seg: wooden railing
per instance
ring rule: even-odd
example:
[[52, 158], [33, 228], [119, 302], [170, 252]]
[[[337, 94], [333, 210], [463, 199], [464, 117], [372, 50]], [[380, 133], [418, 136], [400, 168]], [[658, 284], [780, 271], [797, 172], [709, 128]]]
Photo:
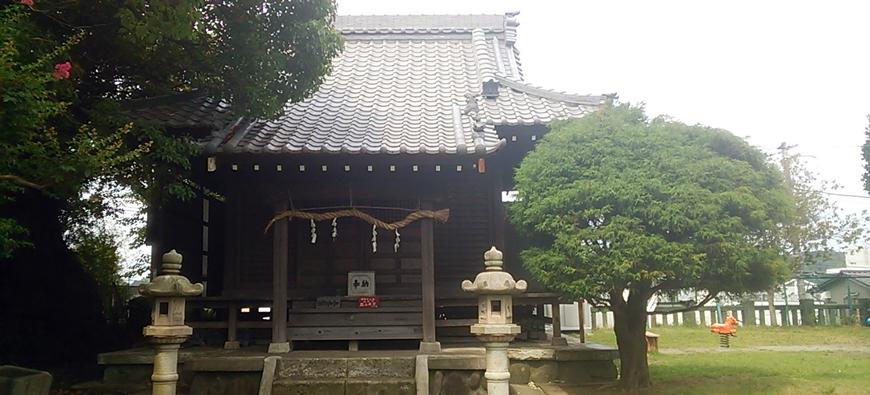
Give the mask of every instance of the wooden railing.
[[[338, 297], [338, 305], [328, 308], [316, 308], [316, 298], [304, 297], [288, 297], [288, 332], [294, 340], [326, 340], [417, 339], [421, 337], [422, 318], [421, 297], [417, 295], [383, 295], [379, 309], [360, 309], [356, 307], [356, 297]], [[263, 298], [218, 297], [195, 297], [188, 300], [188, 325], [196, 329], [226, 330], [226, 346], [237, 343], [238, 329], [254, 329], [265, 330], [272, 327], [271, 322], [262, 318], [271, 316], [271, 300]], [[454, 332], [469, 336], [468, 327], [477, 322], [477, 318], [457, 317], [453, 318], [440, 317], [434, 322], [437, 329], [448, 334]], [[514, 306], [540, 306], [558, 303], [559, 295], [551, 293], [529, 293], [514, 296]], [[437, 301], [438, 308], [463, 307], [472, 307], [472, 312], [476, 312], [477, 298], [471, 295], [442, 296]], [[562, 333], [558, 324], [552, 328], [559, 338]]]
[[[673, 312], [661, 311], [648, 314], [648, 327], [685, 325], [690, 326], [708, 326], [713, 323], [722, 322], [727, 315], [733, 315], [745, 326], [790, 326], [810, 324], [821, 325], [853, 325], [860, 321], [860, 310], [854, 305], [850, 311], [849, 306], [844, 304], [826, 304], [812, 306], [815, 318], [809, 322], [805, 322], [800, 305], [775, 305], [775, 313], [772, 318], [768, 306], [735, 305], [718, 307], [714, 306], [705, 306], [693, 311], [683, 312]], [[613, 327], [613, 313], [606, 309], [593, 308], [591, 314], [591, 325], [593, 329]]]

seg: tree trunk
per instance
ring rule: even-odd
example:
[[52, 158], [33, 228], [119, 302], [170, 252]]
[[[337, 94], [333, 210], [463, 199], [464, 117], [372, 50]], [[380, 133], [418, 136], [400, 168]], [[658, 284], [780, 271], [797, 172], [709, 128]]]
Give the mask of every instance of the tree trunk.
[[648, 296], [636, 295], [633, 290], [628, 301], [624, 302], [618, 301], [613, 304], [614, 326], [620, 357], [620, 383], [627, 392], [635, 392], [641, 388], [647, 387], [651, 384], [646, 349], [646, 333], [647, 315], [646, 308]]
[[[770, 317], [770, 326], [775, 328], [776, 324], [776, 318], [775, 297], [775, 293], [776, 289], [775, 286], [770, 289], [767, 292], [768, 309]], [[785, 325], [785, 323], [782, 324]]]

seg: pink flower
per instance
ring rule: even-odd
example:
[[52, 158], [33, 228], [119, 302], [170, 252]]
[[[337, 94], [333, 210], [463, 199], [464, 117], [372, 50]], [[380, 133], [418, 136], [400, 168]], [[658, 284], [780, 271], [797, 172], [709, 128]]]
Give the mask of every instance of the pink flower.
[[[70, 76], [70, 71], [72, 67], [70, 62], [68, 60], [67, 62], [56, 64], [51, 76], [57, 80], [68, 79]], [[24, 1], [26, 0], [21, 0]]]
[[25, 6], [33, 7], [34, 3], [34, 1], [32, 0], [19, 0], [20, 4], [27, 5]]

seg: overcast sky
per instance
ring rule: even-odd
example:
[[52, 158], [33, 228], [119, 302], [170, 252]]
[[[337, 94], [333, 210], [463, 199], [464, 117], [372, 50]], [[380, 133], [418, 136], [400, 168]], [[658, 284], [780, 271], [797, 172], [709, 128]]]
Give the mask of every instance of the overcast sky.
[[[527, 82], [573, 93], [618, 93], [622, 101], [645, 102], [649, 115], [666, 114], [687, 123], [698, 123], [726, 129], [771, 153], [783, 142], [797, 146], [794, 151], [807, 155], [810, 166], [825, 178], [835, 180], [844, 187], [837, 192], [866, 196], [861, 183], [862, 168], [861, 151], [870, 103], [870, 2], [847, 1], [656, 1], [384, 0], [338, 0], [339, 14], [458, 14], [519, 12], [518, 46]], [[852, 212], [870, 208], [870, 199], [837, 198], [839, 204]]]

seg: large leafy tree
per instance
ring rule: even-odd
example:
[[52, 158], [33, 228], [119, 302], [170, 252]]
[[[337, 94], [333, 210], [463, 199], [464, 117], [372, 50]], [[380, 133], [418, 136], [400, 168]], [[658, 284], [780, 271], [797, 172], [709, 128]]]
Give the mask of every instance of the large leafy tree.
[[[10, 320], [0, 320], [0, 362], [9, 354], [36, 358], [41, 354], [20, 345], [45, 344], [46, 356], [64, 360], [65, 356], [51, 353], [52, 348], [87, 357], [67, 344], [86, 345], [88, 340], [70, 338], [46, 328], [90, 327], [82, 321], [98, 321], [99, 303], [87, 312], [70, 306], [85, 306], [97, 299], [93, 278], [89, 278], [70, 246], [89, 235], [69, 235], [84, 227], [76, 226], [112, 212], [105, 195], [116, 193], [118, 185], [129, 187], [144, 200], [191, 197], [189, 158], [198, 153], [189, 136], [136, 121], [123, 111], [131, 100], [196, 91], [230, 103], [234, 114], [265, 117], [276, 115], [287, 101], [302, 100], [315, 89], [329, 71], [331, 60], [341, 48], [341, 38], [332, 25], [336, 8], [333, 0], [134, 0], [122, 1], [6, 0], [0, 6], [0, 226], [0, 308]], [[77, 243], [77, 255], [98, 257], [81, 249], [95, 243]], [[18, 336], [32, 336], [57, 341], [22, 341]], [[61, 297], [68, 303], [67, 309], [55, 309]], [[94, 250], [102, 260], [113, 255]], [[38, 280], [42, 288], [25, 284]], [[92, 330], [91, 338], [101, 336]]]
[[510, 207], [511, 221], [528, 234], [536, 246], [521, 252], [524, 265], [547, 286], [577, 298], [583, 298], [612, 309], [621, 365], [621, 383], [630, 390], [650, 384], [644, 337], [647, 320], [647, 300], [656, 293], [692, 288], [705, 296], [696, 303], [703, 304], [722, 291], [739, 292], [768, 289], [785, 271], [778, 231], [781, 224], [790, 218], [792, 204], [779, 171], [755, 148], [726, 131], [678, 123], [661, 118], [649, 120], [640, 108], [617, 104], [575, 121], [556, 123], [536, 148], [524, 159], [515, 176], [519, 199]]
[[[315, 90], [329, 70], [330, 62], [340, 48], [340, 35], [332, 28], [335, 6], [332, 0], [243, 0], [221, 1], [190, 0], [74, 1], [48, 0], [19, 0], [6, 3], [0, 11], [0, 96], [0, 120], [5, 131], [0, 136], [0, 199], [13, 200], [33, 189], [67, 201], [81, 196], [81, 187], [95, 181], [114, 180], [141, 187], [136, 191], [146, 196], [144, 189], [156, 187], [157, 170], [173, 166], [186, 171], [188, 158], [195, 152], [184, 136], [167, 136], [158, 128], [132, 122], [119, 110], [124, 101], [196, 90], [230, 102], [238, 114], [269, 117], [278, 113], [286, 102], [300, 100]], [[0, 254], [8, 256], [12, 249], [27, 241], [14, 237], [28, 231], [8, 217], [0, 220], [0, 235], [4, 236]], [[184, 195], [186, 191], [177, 185], [162, 185], [158, 190]], [[179, 177], [170, 181], [184, 185]]]

